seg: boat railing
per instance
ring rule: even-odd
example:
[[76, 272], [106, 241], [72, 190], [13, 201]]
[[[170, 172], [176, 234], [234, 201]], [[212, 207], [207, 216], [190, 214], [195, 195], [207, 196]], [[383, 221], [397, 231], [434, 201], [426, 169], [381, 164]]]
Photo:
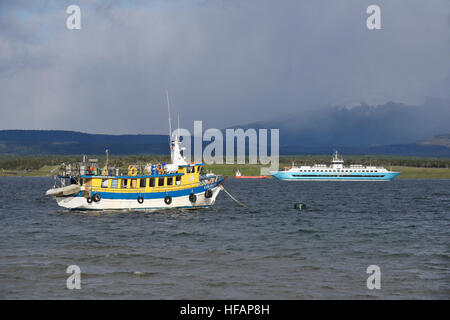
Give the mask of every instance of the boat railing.
[[[193, 183], [178, 185], [167, 187], [169, 186], [160, 187], [156, 186], [151, 188], [148, 192], [146, 187], [138, 188], [109, 188], [93, 186], [87, 186], [86, 189], [91, 192], [116, 192], [120, 191], [120, 193], [141, 193], [143, 192], [148, 193], [165, 192], [176, 191], [184, 189], [194, 188], [215, 182], [217, 178], [210, 178], [207, 182], [201, 181]], [[211, 179], [215, 179], [212, 182]]]

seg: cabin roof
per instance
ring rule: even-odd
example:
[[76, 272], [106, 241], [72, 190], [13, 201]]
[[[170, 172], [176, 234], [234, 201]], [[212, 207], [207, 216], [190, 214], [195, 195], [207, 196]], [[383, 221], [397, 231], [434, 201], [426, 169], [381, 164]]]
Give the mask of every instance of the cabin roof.
[[190, 163], [192, 164], [183, 165], [179, 165], [179, 167], [182, 167], [180, 168], [185, 167], [196, 166], [200, 166], [204, 164], [202, 163]]
[[[101, 176], [89, 175], [81, 175], [77, 177], [84, 178], [89, 178], [116, 179], [128, 179], [147, 178], [163, 177], [170, 176], [181, 176], [185, 174], [183, 173], [176, 173], [172, 174], [167, 174], [147, 175], [141, 175], [131, 176], [127, 175], [119, 176], [105, 176], [99, 175]], [[58, 176], [58, 178], [71, 178], [71, 176]]]

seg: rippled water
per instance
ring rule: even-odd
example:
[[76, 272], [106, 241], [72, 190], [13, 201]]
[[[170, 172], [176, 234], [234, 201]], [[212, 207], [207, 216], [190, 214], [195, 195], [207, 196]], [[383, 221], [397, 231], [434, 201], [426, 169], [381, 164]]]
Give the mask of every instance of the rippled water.
[[[1, 177], [0, 182], [1, 193], [0, 210], [0, 299], [30, 298], [35, 299], [59, 298], [180, 299], [291, 299], [370, 298], [395, 299], [399, 298], [450, 299], [450, 180], [399, 180], [391, 182], [286, 182], [271, 180], [226, 180], [226, 188], [251, 209], [242, 208], [221, 192], [214, 208], [194, 211], [164, 211], [155, 213], [97, 212], [72, 212], [61, 210], [52, 198], [42, 195], [52, 184], [52, 178]], [[66, 289], [66, 268], [73, 263], [81, 268], [81, 290]], [[367, 290], [367, 267], [374, 264], [381, 268], [381, 290]], [[299, 201], [306, 203], [307, 209], [303, 211], [294, 210], [294, 203]]]

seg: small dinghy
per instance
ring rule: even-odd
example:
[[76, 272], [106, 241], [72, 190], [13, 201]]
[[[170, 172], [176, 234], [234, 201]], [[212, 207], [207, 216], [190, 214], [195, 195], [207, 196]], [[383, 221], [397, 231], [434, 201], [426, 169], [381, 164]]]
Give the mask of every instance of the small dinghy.
[[46, 191], [46, 195], [59, 196], [66, 196], [80, 193], [81, 189], [81, 186], [77, 184], [73, 184], [71, 185], [57, 188], [53, 188]]

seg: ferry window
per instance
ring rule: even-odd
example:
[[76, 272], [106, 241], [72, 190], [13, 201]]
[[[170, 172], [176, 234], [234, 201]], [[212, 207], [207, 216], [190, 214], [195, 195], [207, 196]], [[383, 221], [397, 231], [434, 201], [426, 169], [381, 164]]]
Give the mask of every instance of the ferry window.
[[154, 187], [155, 185], [155, 178], [150, 178], [149, 181], [149, 187]]
[[140, 179], [140, 188], [145, 188], [146, 186], [146, 179]]
[[101, 187], [104, 188], [108, 188], [109, 183], [109, 179], [102, 179]]
[[160, 177], [159, 179], [158, 177], [158, 186], [164, 186], [164, 182], [165, 178]]
[[111, 188], [118, 188], [118, 179], [114, 179], [112, 180], [111, 181]]
[[181, 176], [176, 176], [176, 184], [179, 185], [181, 184]]
[[128, 179], [122, 179], [121, 182], [122, 180], [121, 188], [127, 188], [128, 184]]
[[173, 177], [168, 177], [167, 180], [167, 185], [169, 186], [173, 185]]
[[133, 189], [137, 188], [137, 179], [131, 179], [131, 184], [130, 188], [134, 188]]

